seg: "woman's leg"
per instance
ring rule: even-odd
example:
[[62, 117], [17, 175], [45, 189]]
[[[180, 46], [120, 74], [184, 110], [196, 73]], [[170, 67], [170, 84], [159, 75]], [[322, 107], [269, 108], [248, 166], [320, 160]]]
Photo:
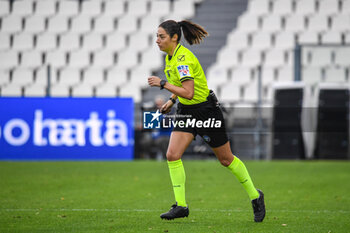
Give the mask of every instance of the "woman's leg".
[[241, 183], [248, 194], [251, 200], [255, 199], [259, 197], [259, 193], [255, 187], [245, 166], [243, 162], [237, 157], [233, 155], [230, 147], [230, 143], [228, 141], [227, 143], [221, 146], [212, 149], [222, 165], [226, 167], [236, 176], [240, 183]]
[[172, 183], [176, 202], [180, 206], [186, 207], [187, 206], [185, 198], [185, 173], [181, 158], [184, 152], [189, 145], [194, 139], [194, 134], [186, 132], [174, 131], [171, 135], [167, 152], [166, 156], [167, 156], [169, 170]]

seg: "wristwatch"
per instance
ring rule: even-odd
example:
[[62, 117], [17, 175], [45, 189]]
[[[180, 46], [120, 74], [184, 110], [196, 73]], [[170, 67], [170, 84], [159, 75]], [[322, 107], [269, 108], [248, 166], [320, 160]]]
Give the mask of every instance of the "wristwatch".
[[164, 85], [165, 85], [167, 81], [165, 80], [161, 80], [160, 83], [160, 89], [164, 89]]
[[174, 98], [170, 97], [169, 100], [171, 100], [174, 105], [176, 102], [176, 100]]

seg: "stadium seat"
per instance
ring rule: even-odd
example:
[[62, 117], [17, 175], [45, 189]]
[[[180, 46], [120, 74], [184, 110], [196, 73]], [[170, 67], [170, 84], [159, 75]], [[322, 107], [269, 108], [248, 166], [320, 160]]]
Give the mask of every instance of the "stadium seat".
[[9, 51], [0, 51], [0, 69], [4, 70], [8, 70], [9, 69], [17, 66], [18, 64], [19, 59], [18, 54], [16, 51], [12, 50], [7, 50]]
[[346, 32], [348, 33], [345, 33], [344, 39], [345, 41], [343, 42], [348, 43], [350, 43], [350, 32]]
[[284, 50], [281, 50], [276, 49], [272, 50], [269, 50], [265, 52], [265, 56], [264, 63], [263, 62], [264, 67], [276, 67], [283, 66], [286, 64], [287, 64], [286, 54]]
[[139, 63], [139, 66], [142, 67], [147, 67], [150, 69], [157, 69], [162, 66], [164, 59], [162, 55], [159, 51], [159, 48], [151, 47], [149, 49], [141, 53], [141, 63]]
[[41, 16], [35, 15], [32, 16], [25, 19], [25, 23], [24, 32], [29, 33], [33, 33], [38, 34], [45, 31], [46, 30], [45, 25], [45, 18]]
[[123, 50], [123, 51], [118, 53], [117, 58], [117, 66], [120, 68], [130, 68], [135, 67], [138, 63], [138, 53], [132, 49], [126, 49], [128, 50]]
[[79, 34], [75, 33], [68, 33], [64, 34], [61, 34], [59, 37], [59, 50], [67, 52], [76, 50], [80, 48], [81, 38]]
[[296, 41], [296, 37], [294, 33], [288, 32], [282, 32], [275, 35], [275, 45], [274, 43], [275, 48], [280, 49], [289, 50], [294, 49]]
[[209, 88], [216, 88], [221, 85], [226, 84], [228, 81], [228, 70], [222, 67], [218, 66], [211, 66], [208, 70], [206, 75], [207, 77], [207, 83]]
[[94, 51], [99, 50], [103, 48], [103, 38], [101, 34], [91, 33], [87, 34], [82, 37], [83, 44], [82, 42], [82, 47], [81, 49], [85, 51]]
[[52, 97], [69, 97], [70, 95], [70, 87], [63, 85], [53, 85], [50, 89], [50, 93]]
[[64, 16], [66, 17], [70, 17], [78, 15], [79, 11], [79, 1], [59, 1], [58, 15]]
[[228, 35], [227, 42], [227, 47], [231, 48], [235, 48], [238, 50], [247, 48], [249, 46], [250, 36], [248, 33], [237, 32], [233, 32]]
[[2, 50], [6, 50], [10, 49], [11, 45], [11, 34], [5, 33], [0, 33], [0, 51]]
[[123, 0], [120, 0], [116, 1], [105, 1], [105, 8], [103, 14], [104, 16], [113, 17], [119, 17], [124, 14], [126, 10], [125, 9], [125, 1]]
[[219, 69], [232, 67], [239, 64], [238, 55], [239, 53], [237, 49], [236, 48], [224, 47], [218, 52], [217, 57], [217, 65], [221, 68]]
[[29, 33], [21, 33], [14, 35], [13, 40], [13, 44], [12, 49], [16, 51], [23, 51], [32, 49], [34, 46], [34, 38], [33, 34]]
[[118, 19], [117, 28], [117, 32], [125, 34], [131, 33], [136, 31], [137, 29], [137, 18], [133, 15], [126, 15]]
[[240, 16], [238, 22], [238, 30], [244, 32], [253, 32], [259, 30], [259, 19], [256, 15], [248, 14], [244, 14]]
[[328, 31], [321, 35], [321, 42], [324, 44], [341, 44], [342, 42], [342, 38], [341, 33], [340, 33], [337, 31]]
[[335, 64], [342, 66], [350, 66], [350, 47], [347, 47], [345, 48], [336, 49], [335, 51]]
[[295, 12], [299, 13], [297, 14], [307, 15], [311, 15], [315, 13], [316, 11], [316, 1], [314, 0], [297, 0], [296, 3], [296, 8]]
[[290, 32], [300, 32], [305, 30], [305, 27], [306, 23], [304, 15], [299, 14], [295, 14], [290, 16], [285, 19], [285, 31]]
[[247, 10], [248, 14], [260, 16], [261, 15], [266, 15], [270, 13], [270, 1], [268, 0], [249, 0], [248, 4], [248, 8]]
[[132, 84], [139, 87], [147, 87], [148, 83], [147, 81], [150, 76], [152, 75], [152, 71], [148, 68], [143, 67], [139, 67], [135, 69], [133, 69], [131, 70], [130, 75], [130, 79], [128, 83], [128, 84]]
[[32, 86], [25, 87], [24, 90], [24, 96], [31, 97], [45, 97], [46, 95], [46, 87], [41, 85], [30, 85]]
[[325, 76], [324, 74], [325, 80], [323, 81], [329, 83], [333, 82], [344, 83], [346, 82], [346, 70], [342, 67], [327, 67], [329, 68], [325, 68]]
[[[33, 85], [41, 86], [45, 86], [45, 88], [48, 84], [48, 71], [47, 66], [43, 66], [35, 70], [35, 81]], [[50, 85], [56, 84], [57, 82], [57, 71], [55, 68], [51, 67], [50, 80]]]
[[77, 50], [69, 53], [68, 66], [72, 68], [84, 68], [90, 66], [90, 52], [85, 51], [81, 50]]
[[194, 4], [192, 1], [184, 0], [174, 0], [173, 3], [173, 9], [172, 14], [185, 19], [191, 18], [193, 17], [195, 13], [195, 9]]
[[93, 31], [97, 33], [103, 34], [112, 33], [115, 29], [115, 18], [111, 16], [107, 16], [103, 15], [102, 16], [95, 19], [94, 20], [94, 27]]
[[252, 35], [252, 41], [251, 48], [257, 50], [265, 50], [271, 47], [272, 43], [272, 35], [268, 32], [264, 32], [260, 31]]
[[233, 68], [231, 74], [230, 82], [233, 83], [238, 86], [245, 85], [246, 85], [253, 81], [254, 79], [252, 72], [253, 71], [249, 68]]
[[328, 30], [328, 16], [324, 15], [323, 15], [317, 14], [319, 15], [312, 16], [308, 18], [308, 30], [311, 31], [319, 32], [323, 32], [327, 30]]
[[37, 16], [41, 16], [42, 18], [47, 17], [49, 17], [55, 15], [57, 12], [57, 7], [58, 5], [56, 0], [53, 0], [49, 1], [36, 1], [35, 13], [33, 13]]
[[116, 97], [117, 95], [117, 87], [115, 85], [111, 84], [106, 84], [96, 87], [96, 97]]
[[83, 73], [83, 82], [81, 82], [85, 85], [96, 86], [101, 84], [104, 83], [104, 70], [95, 68], [89, 68], [91, 69], [84, 70]]
[[303, 32], [302, 32], [298, 34], [298, 42], [301, 44], [318, 44], [319, 42], [319, 37], [317, 32], [308, 30]]
[[326, 66], [332, 63], [332, 54], [333, 50], [331, 48], [327, 48], [327, 47], [325, 48], [321, 48], [311, 49], [309, 50], [311, 58], [310, 63], [311, 66]]
[[[68, 17], [65, 15], [60, 14], [54, 16], [48, 20], [48, 27], [47, 31], [51, 33], [56, 33], [58, 34], [63, 33], [68, 31]], [[62, 1], [65, 2], [71, 2], [69, 1]], [[72, 2], [74, 2], [73, 0]]]
[[220, 93], [220, 99], [223, 103], [232, 102], [238, 102], [242, 100], [241, 94], [241, 90], [240, 86], [234, 83], [229, 83], [223, 86], [222, 87]]
[[242, 60], [240, 64], [245, 67], [254, 67], [258, 66], [261, 62], [262, 61], [261, 52], [258, 50], [251, 49], [244, 51], [242, 54]]
[[339, 11], [339, 1], [329, 0], [323, 0], [319, 1], [318, 13], [326, 15], [337, 14]]
[[100, 0], [94, 0], [92, 1], [82, 1], [81, 8], [81, 10], [80, 14], [83, 15], [89, 16], [91, 17], [95, 17], [101, 14], [102, 10], [102, 1]]
[[81, 80], [81, 71], [78, 69], [70, 68], [66, 68], [59, 71], [59, 78], [58, 85], [63, 86], [71, 86], [79, 84]]
[[74, 33], [79, 33], [81, 34], [90, 32], [92, 28], [92, 17], [88, 15], [78, 15], [78, 16], [72, 19], [72, 23], [71, 26], [70, 31]]
[[43, 64], [43, 55], [41, 52], [34, 50], [30, 50], [32, 51], [28, 51], [22, 52], [21, 57], [21, 61], [20, 66], [24, 68], [29, 68], [33, 69], [39, 67]]
[[23, 27], [22, 23], [22, 19], [20, 16], [12, 14], [9, 15], [1, 19], [1, 33], [11, 33], [13, 34], [21, 31]]
[[140, 0], [135, 0], [131, 1], [127, 1], [128, 5], [128, 9], [127, 14], [131, 16], [138, 17], [142, 16], [146, 14], [148, 10], [148, 1]]
[[262, 19], [262, 26], [261, 30], [264, 32], [278, 32], [282, 30], [282, 20], [281, 16], [273, 14], [267, 16]]
[[115, 64], [116, 58], [115, 52], [112, 51], [108, 49], [102, 49], [104, 50], [97, 51], [92, 54], [93, 57], [92, 58], [93, 64], [92, 62], [92, 67], [97, 68], [107, 68], [111, 67]]
[[55, 50], [46, 53], [46, 60], [45, 60], [47, 65], [51, 65], [54, 68], [59, 68], [63, 67], [67, 65], [67, 53], [61, 50]]
[[344, 32], [348, 30], [350, 27], [350, 15], [348, 14], [339, 14], [331, 17], [331, 29], [334, 31]]
[[150, 2], [150, 12], [149, 12], [151, 17], [157, 16], [161, 17], [170, 14], [170, 1], [156, 0]]
[[345, 14], [349, 14], [350, 12], [350, 0], [343, 0], [342, 3], [342, 8], [341, 13]]
[[79, 84], [78, 86], [72, 87], [72, 96], [75, 97], [92, 97], [94, 94], [94, 90], [93, 86], [86, 84]]
[[127, 84], [128, 77], [127, 70], [125, 69], [123, 69], [115, 67], [109, 70], [108, 69], [107, 76], [107, 82], [105, 83], [110, 84], [116, 86], [120, 86], [125, 84], [126, 82]]
[[0, 17], [2, 17], [8, 15], [10, 12], [10, 4], [9, 6], [10, 1], [0, 1]]
[[57, 38], [56, 34], [48, 33], [44, 33], [39, 35], [36, 37], [36, 44], [35, 49], [39, 51], [48, 51], [53, 50], [57, 48]]
[[291, 0], [277, 0], [273, 2], [273, 12], [272, 10], [273, 15], [289, 15], [293, 13], [293, 1]]
[[1, 95], [7, 97], [15, 97], [22, 96], [22, 87], [17, 85], [8, 85], [1, 88]]
[[106, 38], [106, 49], [108, 49], [112, 51], [118, 51], [123, 50], [126, 46], [126, 35], [122, 33], [118, 32], [113, 32], [115, 33], [109, 34]]
[[289, 82], [294, 81], [294, 71], [292, 67], [290, 66], [283, 66], [285, 67], [281, 67], [277, 68], [277, 80], [280, 82]]
[[10, 83], [10, 73], [9, 71], [1, 70], [0, 68], [0, 87], [3, 86], [4, 86]]
[[150, 37], [148, 33], [140, 32], [138, 32], [131, 35], [130, 34], [129, 41], [129, 46], [128, 44], [129, 49], [137, 51], [142, 51], [150, 47]]
[[138, 103], [141, 101], [141, 90], [139, 88], [135, 88], [135, 85], [127, 83], [123, 87], [119, 89], [119, 96], [124, 97], [132, 97], [135, 102]]
[[248, 85], [243, 88], [243, 100], [244, 102], [253, 103], [253, 104], [257, 103], [258, 99], [258, 86], [257, 82], [252, 82], [248, 84]]
[[319, 83], [323, 81], [322, 69], [319, 67], [306, 67], [302, 69], [302, 81], [307, 85], [315, 86]]
[[27, 0], [23, 1], [15, 1], [13, 2], [12, 15], [14, 15], [23, 17], [28, 16], [33, 14], [33, 10], [34, 6], [33, 5], [33, 0]]
[[29, 69], [17, 68], [18, 69], [14, 69], [12, 73], [12, 78], [11, 85], [25, 86], [33, 83], [34, 81], [33, 75], [33, 71]]
[[264, 66], [261, 71], [261, 78], [262, 86], [266, 88], [267, 88], [273, 84], [276, 80], [276, 68], [272, 67], [268, 67]]
[[[161, 21], [158, 15], [151, 15], [153, 14], [145, 16], [141, 19], [140, 30], [138, 31], [151, 34], [155, 34], [156, 30], [160, 24], [161, 22]], [[155, 38], [154, 41], [156, 40]]]

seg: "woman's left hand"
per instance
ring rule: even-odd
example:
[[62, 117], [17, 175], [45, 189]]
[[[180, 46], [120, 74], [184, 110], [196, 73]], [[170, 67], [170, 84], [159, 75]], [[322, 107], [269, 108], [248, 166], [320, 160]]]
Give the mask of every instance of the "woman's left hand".
[[155, 76], [150, 76], [148, 79], [148, 84], [151, 86], [155, 86], [160, 87], [160, 83], [161, 79], [159, 77]]

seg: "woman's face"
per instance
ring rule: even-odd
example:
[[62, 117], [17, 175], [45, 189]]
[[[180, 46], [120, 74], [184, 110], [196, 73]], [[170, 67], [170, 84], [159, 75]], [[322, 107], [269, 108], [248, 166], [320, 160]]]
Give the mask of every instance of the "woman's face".
[[170, 35], [163, 29], [165, 28], [159, 27], [157, 33], [157, 38], [156, 42], [160, 50], [166, 52], [166, 53], [170, 53], [171, 52], [173, 47], [174, 47], [174, 40], [176, 43], [175, 37], [174, 39], [175, 35], [173, 38], [170, 38]]

